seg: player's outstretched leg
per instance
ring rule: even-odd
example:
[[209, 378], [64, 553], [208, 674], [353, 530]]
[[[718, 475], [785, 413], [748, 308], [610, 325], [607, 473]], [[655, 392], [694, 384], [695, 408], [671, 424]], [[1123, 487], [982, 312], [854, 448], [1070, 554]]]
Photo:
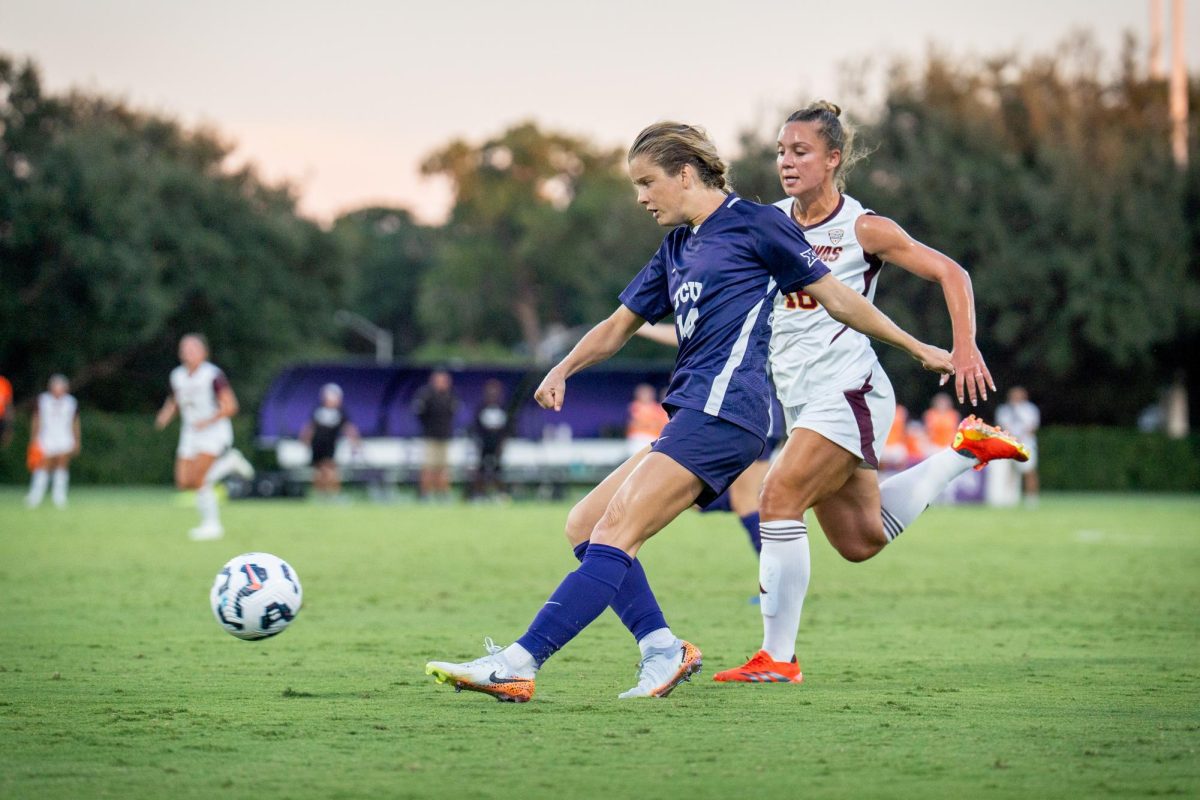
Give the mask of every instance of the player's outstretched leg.
[[618, 695], [623, 699], [639, 697], [666, 697], [677, 686], [701, 670], [703, 664], [701, 652], [695, 645], [677, 638], [671, 645], [661, 648], [651, 648], [645, 652], [639, 664], [637, 684], [632, 688]]
[[484, 642], [488, 655], [469, 662], [457, 663], [434, 661], [426, 664], [426, 674], [433, 675], [439, 683], [449, 683], [458, 691], [466, 690], [485, 693], [505, 702], [527, 702], [533, 697], [535, 686], [536, 668], [531, 660], [522, 666], [514, 666], [504, 654], [505, 648], [495, 645], [491, 638], [485, 638]]
[[489, 645], [489, 655], [479, 660], [459, 664], [437, 661], [427, 663], [426, 673], [435, 675], [440, 683], [451, 683], [458, 689], [468, 689], [498, 696], [499, 687], [508, 679], [528, 681], [528, 700], [532, 695], [533, 679], [541, 665], [601, 614], [611, 602], [634, 560], [620, 548], [594, 543], [588, 548], [579, 568], [566, 576], [535, 617], [526, 633], [512, 645], [494, 650]]
[[971, 415], [961, 422], [951, 447], [935, 454], [924, 461], [880, 483], [881, 512], [885, 536], [889, 542], [899, 536], [952, 481], [972, 468], [979, 470], [991, 461], [999, 459], [1028, 460], [1029, 453], [1026, 447], [1010, 434]]

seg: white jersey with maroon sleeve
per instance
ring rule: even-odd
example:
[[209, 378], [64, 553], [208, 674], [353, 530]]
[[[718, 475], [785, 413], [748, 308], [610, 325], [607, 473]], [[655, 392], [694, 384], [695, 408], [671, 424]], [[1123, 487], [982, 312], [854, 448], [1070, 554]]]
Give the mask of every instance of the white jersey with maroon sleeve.
[[[859, 387], [878, 363], [868, 337], [835, 320], [806, 292], [776, 295], [774, 303], [770, 349], [770, 365], [781, 403], [786, 407], [801, 405], [819, 396]], [[873, 303], [881, 261], [873, 255], [865, 252], [856, 237], [855, 224], [859, 217], [871, 213], [852, 197], [843, 194], [833, 214], [815, 225], [801, 228], [816, 253], [838, 279]], [[774, 204], [791, 218], [794, 199], [789, 197]]]
[[[880, 455], [897, 409], [893, 389], [866, 336], [835, 320], [806, 292], [777, 295], [774, 301], [769, 364], [789, 431], [800, 428], [811, 430], [861, 458], [864, 467], [878, 468]], [[834, 212], [819, 224], [801, 228], [814, 250], [835, 277], [873, 302], [877, 275], [883, 262], [864, 251], [856, 237], [855, 222], [868, 211], [856, 200], [843, 194]], [[792, 219], [792, 197], [775, 204]]]
[[170, 380], [172, 392], [180, 413], [182, 424], [177, 455], [182, 458], [193, 458], [198, 454], [219, 455], [232, 445], [233, 438], [232, 424], [228, 418], [222, 418], [202, 428], [195, 427], [197, 422], [214, 418], [219, 409], [218, 393], [229, 385], [224, 373], [212, 363], [204, 361], [191, 373], [182, 364], [171, 371]]
[[38, 398], [38, 444], [45, 456], [50, 457], [71, 453], [76, 447], [74, 424], [77, 413], [77, 400], [71, 395], [67, 393], [58, 398], [49, 392], [42, 392]]

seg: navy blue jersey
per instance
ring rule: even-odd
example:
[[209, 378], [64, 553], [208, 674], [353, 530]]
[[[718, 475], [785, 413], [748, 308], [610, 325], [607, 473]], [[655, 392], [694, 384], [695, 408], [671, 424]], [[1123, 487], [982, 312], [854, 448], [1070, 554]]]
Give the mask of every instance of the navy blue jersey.
[[772, 206], [761, 205], [732, 195], [695, 230], [683, 225], [669, 232], [656, 254], [620, 295], [621, 303], [651, 324], [674, 312], [679, 346], [673, 377], [663, 404], [669, 409], [689, 408], [728, 420], [765, 438], [768, 432], [771, 395], [766, 369], [771, 301], [776, 291], [796, 292], [829, 273], [794, 223]]

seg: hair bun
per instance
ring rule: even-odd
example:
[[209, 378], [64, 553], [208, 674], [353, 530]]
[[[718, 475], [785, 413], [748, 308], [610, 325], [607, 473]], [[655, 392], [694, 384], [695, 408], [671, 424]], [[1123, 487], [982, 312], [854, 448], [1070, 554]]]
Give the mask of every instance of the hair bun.
[[831, 113], [836, 117], [840, 117], [841, 110], [839, 106], [831, 102], [824, 100], [819, 100], [812, 103], [811, 108], [825, 110]]

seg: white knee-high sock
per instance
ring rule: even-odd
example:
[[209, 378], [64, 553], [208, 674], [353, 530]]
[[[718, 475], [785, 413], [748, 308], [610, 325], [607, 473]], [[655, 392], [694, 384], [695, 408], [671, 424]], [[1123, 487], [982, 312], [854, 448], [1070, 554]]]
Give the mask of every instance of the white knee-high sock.
[[65, 506], [67, 499], [67, 495], [69, 483], [69, 472], [66, 468], [55, 469], [53, 474], [52, 491], [52, 499], [55, 504], [60, 507]]
[[233, 471], [235, 458], [233, 455], [233, 450], [228, 450], [211, 464], [203, 479], [206, 484], [213, 485], [217, 483]]
[[777, 661], [789, 661], [795, 656], [795, 647], [802, 609], [810, 578], [810, 556], [806, 525], [802, 520], [779, 520], [759, 523], [762, 547], [759, 559], [760, 605], [764, 628], [763, 648]]
[[43, 469], [38, 469], [33, 471], [31, 478], [30, 490], [26, 498], [26, 503], [31, 507], [36, 507], [42, 502], [49, 482], [49, 474], [47, 470]]
[[880, 485], [881, 505], [885, 534], [890, 542], [914, 521], [951, 481], [968, 471], [977, 462], [973, 456], [964, 456], [951, 449], [947, 448], [912, 467], [886, 480]]
[[196, 505], [201, 517], [202, 524], [209, 525], [219, 525], [218, 503], [212, 484], [205, 482], [196, 492]]

